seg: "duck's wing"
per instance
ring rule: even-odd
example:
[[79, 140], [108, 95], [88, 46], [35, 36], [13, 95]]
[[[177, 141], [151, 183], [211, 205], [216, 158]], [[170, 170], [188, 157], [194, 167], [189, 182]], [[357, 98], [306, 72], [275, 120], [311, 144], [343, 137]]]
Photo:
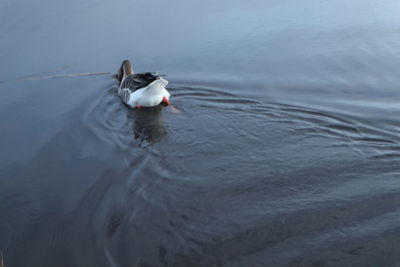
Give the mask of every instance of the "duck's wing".
[[147, 86], [161, 76], [154, 73], [146, 72], [148, 73], [141, 73], [133, 74], [129, 76], [123, 80], [120, 86], [120, 88], [129, 88], [129, 90], [133, 92], [139, 89]]

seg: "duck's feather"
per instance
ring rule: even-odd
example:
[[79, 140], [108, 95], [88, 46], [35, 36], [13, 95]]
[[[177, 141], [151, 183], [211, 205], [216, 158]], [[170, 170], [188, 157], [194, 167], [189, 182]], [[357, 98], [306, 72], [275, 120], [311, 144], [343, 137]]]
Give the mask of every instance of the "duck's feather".
[[118, 88], [118, 94], [121, 98], [123, 101], [123, 102], [127, 104], [130, 99], [130, 95], [132, 94], [130, 90], [127, 88], [123, 88], [125, 89]]
[[145, 72], [147, 73], [139, 73], [130, 75], [124, 79], [123, 80], [120, 86], [121, 90], [126, 88], [133, 92], [139, 89], [147, 86], [160, 77], [160, 76], [150, 72]]
[[126, 105], [134, 107], [138, 105], [145, 107], [153, 106], [158, 105], [162, 100], [164, 96], [169, 100], [170, 95], [165, 87], [168, 83], [168, 80], [163, 79], [162, 75], [157, 75], [154, 73], [149, 72], [145, 73], [132, 74], [126, 77], [123, 77], [122, 81], [118, 89], [118, 94]]

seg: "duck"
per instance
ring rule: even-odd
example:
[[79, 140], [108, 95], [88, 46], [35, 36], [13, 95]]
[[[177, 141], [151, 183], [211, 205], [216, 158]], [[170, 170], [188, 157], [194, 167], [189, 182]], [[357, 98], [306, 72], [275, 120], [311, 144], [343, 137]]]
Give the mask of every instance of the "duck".
[[130, 107], [139, 109], [143, 107], [154, 107], [161, 104], [170, 105], [170, 94], [166, 88], [168, 81], [161, 76], [151, 72], [139, 73], [133, 73], [132, 63], [128, 60], [123, 60], [123, 61], [116, 75], [116, 77], [119, 83], [118, 94], [124, 103]]

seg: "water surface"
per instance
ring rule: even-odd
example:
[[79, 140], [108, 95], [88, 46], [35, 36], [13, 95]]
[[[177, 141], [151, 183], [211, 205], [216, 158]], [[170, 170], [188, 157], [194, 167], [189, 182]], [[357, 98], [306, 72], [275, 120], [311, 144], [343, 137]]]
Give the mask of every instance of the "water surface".
[[[0, 249], [6, 266], [97, 266], [395, 266], [399, 264], [400, 143], [399, 94], [400, 74], [400, 4], [395, 0], [313, 1], [204, 1], [196, 3], [177, 1], [107, 1], [91, 0], [84, 3], [73, 0], [57, 3], [46, 0], [33, 2], [4, 0], [0, 4], [0, 149]], [[114, 72], [125, 57], [132, 60], [136, 71], [156, 71], [167, 74], [172, 103], [180, 112], [170, 107], [133, 111], [124, 106], [116, 94], [116, 82], [111, 75], [41, 79], [53, 75], [86, 72]]]

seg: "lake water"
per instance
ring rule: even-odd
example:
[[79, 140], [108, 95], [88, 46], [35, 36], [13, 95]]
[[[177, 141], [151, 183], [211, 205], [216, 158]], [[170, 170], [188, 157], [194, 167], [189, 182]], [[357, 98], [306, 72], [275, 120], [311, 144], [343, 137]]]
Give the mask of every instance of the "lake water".
[[[193, 1], [129, 0], [50, 1], [1, 0], [0, 7], [0, 250], [6, 267], [195, 266], [400, 266], [400, 253], [400, 2], [395, 0], [338, 0], [334, 1], [306, 0]], [[124, 106], [116, 94], [117, 83], [112, 76], [124, 58], [132, 60], [135, 71], [156, 71], [167, 75], [173, 107], [133, 110]], [[85, 72], [111, 72], [107, 75], [70, 77], [61, 75]]]

